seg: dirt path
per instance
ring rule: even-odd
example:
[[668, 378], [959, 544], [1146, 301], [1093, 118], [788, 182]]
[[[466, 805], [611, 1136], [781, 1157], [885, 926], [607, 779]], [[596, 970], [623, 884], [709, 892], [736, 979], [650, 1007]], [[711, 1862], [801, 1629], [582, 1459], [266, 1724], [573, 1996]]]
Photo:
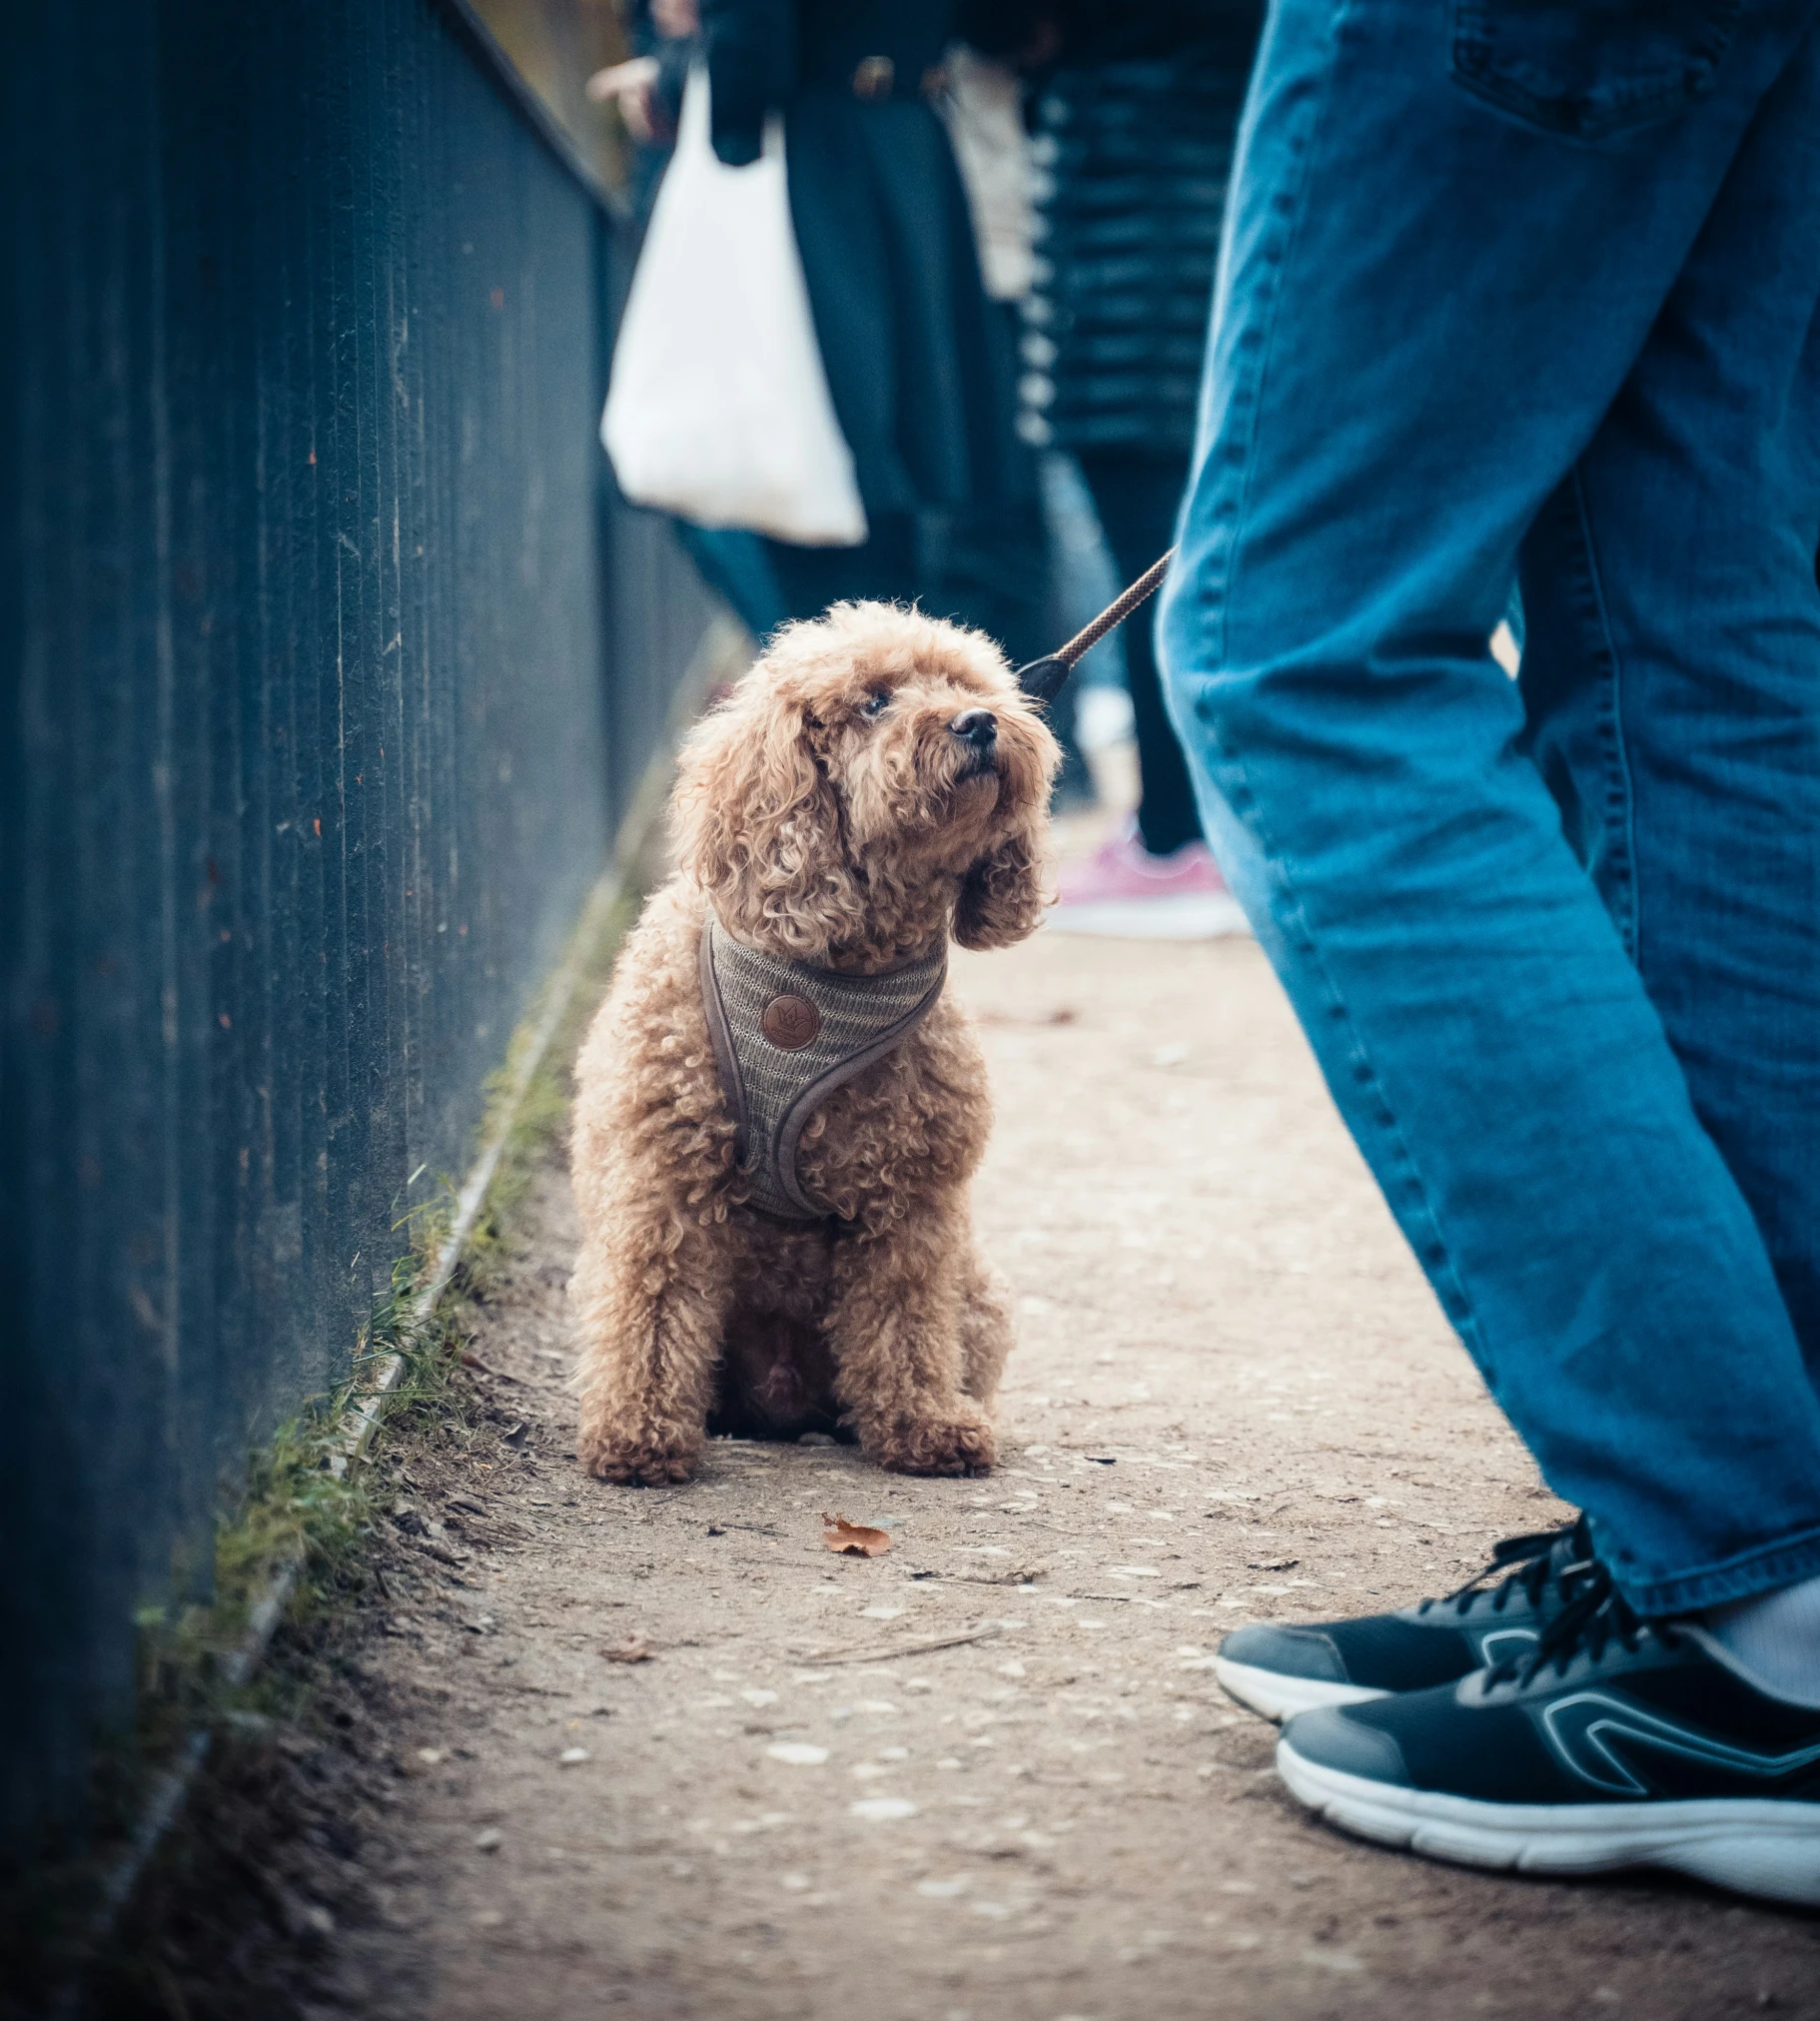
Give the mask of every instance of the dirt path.
[[[1187, 2017], [1415, 2017], [1820, 2013], [1820, 1926], [1664, 1883], [1566, 1887], [1456, 1872], [1349, 1842], [1305, 1820], [1271, 1775], [1272, 1730], [1225, 1700], [1208, 1668], [1218, 1635], [1242, 1620], [1365, 1609], [1448, 1587], [1479, 1565], [1491, 1538], [1559, 1516], [1451, 1339], [1339, 1124], [1265, 962], [1250, 943], [1151, 947], [1044, 937], [1013, 954], [960, 960], [957, 983], [982, 1015], [1001, 1116], [976, 1215], [1019, 1300], [1021, 1334], [1002, 1408], [1004, 1466], [983, 1484], [886, 1478], [846, 1449], [718, 1443], [690, 1488], [628, 1494], [573, 1472], [563, 1294], [575, 1228], [560, 1170], [546, 1170], [472, 1350], [489, 1432], [464, 1457], [409, 1459], [393, 1606], [353, 1663], [367, 1704], [397, 1708], [365, 1859], [372, 1921], [336, 1933], [320, 2011], [426, 2015], [441, 2021], [555, 2021], [602, 2013], [724, 2021], [1187, 2021]], [[878, 1560], [836, 1559], [819, 1544], [821, 1511], [890, 1527], [895, 1546]], [[629, 1664], [602, 1653], [635, 1638], [652, 1654]]]

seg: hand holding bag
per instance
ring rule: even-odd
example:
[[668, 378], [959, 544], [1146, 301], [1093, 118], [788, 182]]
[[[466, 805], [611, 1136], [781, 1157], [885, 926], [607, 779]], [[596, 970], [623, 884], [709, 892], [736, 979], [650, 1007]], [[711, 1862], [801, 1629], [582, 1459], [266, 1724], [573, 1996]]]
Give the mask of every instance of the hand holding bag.
[[621, 491], [634, 504], [661, 508], [705, 527], [742, 527], [801, 545], [855, 545], [868, 536], [851, 454], [834, 414], [790, 217], [780, 117], [767, 119], [760, 160], [739, 169], [720, 164], [710, 144], [708, 77], [698, 66], [686, 82], [675, 151], [658, 194], [618, 335], [600, 433]]

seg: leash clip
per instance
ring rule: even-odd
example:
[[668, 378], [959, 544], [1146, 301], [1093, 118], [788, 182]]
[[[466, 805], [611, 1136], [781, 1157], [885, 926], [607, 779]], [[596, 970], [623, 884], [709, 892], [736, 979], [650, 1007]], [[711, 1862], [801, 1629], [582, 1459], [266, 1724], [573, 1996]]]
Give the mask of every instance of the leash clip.
[[1098, 616], [1058, 650], [1018, 668], [1015, 676], [1021, 689], [1040, 706], [1047, 706], [1059, 693], [1081, 658], [1160, 587], [1178, 550], [1172, 547]]

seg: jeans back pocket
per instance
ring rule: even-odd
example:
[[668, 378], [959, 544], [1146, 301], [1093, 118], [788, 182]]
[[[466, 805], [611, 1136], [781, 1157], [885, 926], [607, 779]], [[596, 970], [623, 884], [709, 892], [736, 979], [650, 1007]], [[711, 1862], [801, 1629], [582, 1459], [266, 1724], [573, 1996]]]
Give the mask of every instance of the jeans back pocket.
[[1588, 141], [1671, 117], [1710, 92], [1721, 60], [1735, 35], [1744, 0], [1452, 0], [1452, 74], [1465, 90], [1545, 131]]

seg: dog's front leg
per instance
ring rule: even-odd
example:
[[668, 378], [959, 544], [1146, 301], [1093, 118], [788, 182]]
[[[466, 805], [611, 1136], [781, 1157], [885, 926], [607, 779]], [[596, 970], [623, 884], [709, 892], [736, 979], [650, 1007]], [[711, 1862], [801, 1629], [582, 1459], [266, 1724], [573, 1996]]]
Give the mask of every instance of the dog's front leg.
[[688, 1480], [700, 1454], [730, 1298], [730, 1278], [722, 1231], [647, 1210], [614, 1216], [586, 1233], [570, 1291], [582, 1334], [576, 1380], [582, 1402], [577, 1454], [587, 1472], [621, 1484], [657, 1486]]
[[917, 1215], [879, 1232], [859, 1231], [842, 1242], [836, 1251], [834, 1297], [826, 1328], [835, 1364], [835, 1393], [867, 1456], [889, 1470], [926, 1475], [984, 1474], [994, 1464], [995, 1446], [991, 1422], [977, 1401], [962, 1393], [961, 1264], [972, 1251], [964, 1219]]

